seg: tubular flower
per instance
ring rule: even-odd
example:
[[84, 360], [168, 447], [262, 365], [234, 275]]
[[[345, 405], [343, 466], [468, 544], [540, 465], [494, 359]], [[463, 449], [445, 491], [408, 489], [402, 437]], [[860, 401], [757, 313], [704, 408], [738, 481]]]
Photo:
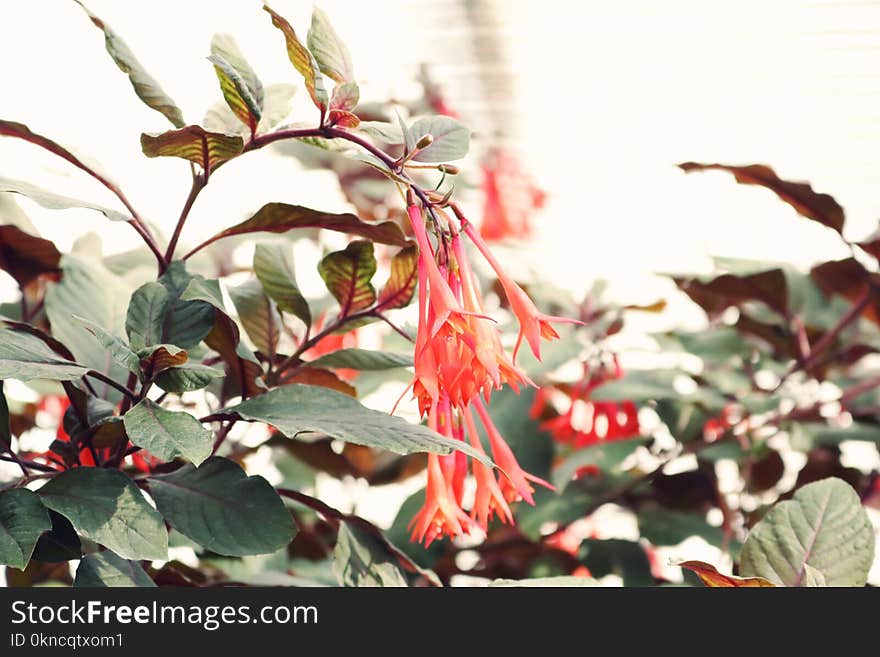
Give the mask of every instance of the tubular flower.
[[471, 225], [465, 225], [463, 229], [489, 263], [495, 272], [508, 300], [511, 310], [516, 316], [520, 325], [520, 329], [516, 345], [513, 352], [513, 359], [514, 363], [524, 337], [536, 358], [540, 360], [540, 342], [541, 338], [548, 340], [558, 339], [559, 335], [550, 322], [582, 324], [579, 320], [569, 318], [547, 315], [540, 312], [526, 293], [506, 272], [492, 253], [477, 231]]
[[[504, 350], [499, 332], [493, 320], [486, 316], [481, 293], [461, 238], [461, 231], [443, 211], [432, 211], [431, 218], [437, 233], [436, 248], [429, 237], [420, 207], [412, 203], [407, 211], [419, 246], [418, 328], [415, 349], [415, 374], [411, 387], [422, 415], [427, 417], [429, 427], [450, 439], [461, 441], [480, 454], [484, 454], [472, 408], [485, 430], [491, 455], [498, 467], [497, 471], [459, 451], [446, 456], [429, 455], [425, 504], [410, 524], [412, 540], [428, 543], [444, 536], [457, 536], [467, 533], [474, 524], [487, 531], [490, 520], [496, 517], [502, 522], [514, 523], [510, 503], [521, 500], [534, 505], [534, 483], [552, 488], [548, 483], [523, 470], [512, 451], [493, 423], [486, 407], [492, 392], [507, 384], [518, 391], [522, 385], [535, 385]], [[469, 516], [465, 511], [465, 481], [470, 473], [476, 486]], [[520, 290], [537, 317], [543, 318], [525, 294]]]

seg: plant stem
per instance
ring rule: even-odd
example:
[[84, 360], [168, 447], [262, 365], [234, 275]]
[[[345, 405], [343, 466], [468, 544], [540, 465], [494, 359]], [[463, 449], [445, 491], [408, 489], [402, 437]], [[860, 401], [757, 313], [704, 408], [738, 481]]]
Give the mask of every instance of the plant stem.
[[182, 230], [195, 201], [199, 194], [209, 181], [207, 171], [204, 175], [194, 174], [191, 189], [183, 207], [163, 259], [166, 267], [172, 262], [173, 258]]
[[137, 401], [137, 395], [131, 390], [104, 374], [95, 370], [91, 370], [85, 374], [97, 379], [115, 389], [133, 401]]
[[[43, 472], [49, 472], [53, 473], [58, 472], [56, 468], [30, 460], [20, 458], [16, 455], [13, 454], [7, 455], [0, 454], [0, 460], [15, 463], [21, 467], [25, 467]], [[25, 472], [26, 476], [30, 473]]]
[[859, 317], [871, 301], [874, 291], [872, 286], [868, 284], [864, 292], [837, 323], [819, 339], [802, 361], [794, 363], [781, 379], [780, 385], [792, 374], [800, 370], [807, 371], [816, 364], [823, 351], [827, 349], [844, 329]]

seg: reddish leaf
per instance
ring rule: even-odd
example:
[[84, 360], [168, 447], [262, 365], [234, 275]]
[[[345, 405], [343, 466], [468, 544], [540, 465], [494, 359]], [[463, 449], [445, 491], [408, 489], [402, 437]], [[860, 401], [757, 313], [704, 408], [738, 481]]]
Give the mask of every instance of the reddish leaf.
[[150, 352], [140, 359], [141, 366], [143, 370], [145, 379], [150, 380], [157, 375], [164, 371], [173, 367], [178, 367], [185, 364], [188, 360], [188, 355], [187, 351], [176, 347], [172, 345], [159, 345], [157, 348], [151, 347], [144, 351]]
[[711, 316], [717, 315], [728, 307], [752, 300], [761, 301], [778, 313], [785, 315], [788, 308], [788, 293], [785, 275], [781, 269], [770, 270], [744, 276], [725, 274], [709, 280], [679, 278], [674, 278], [675, 283]]
[[383, 310], [387, 310], [405, 307], [410, 303], [416, 289], [418, 278], [418, 248], [413, 244], [401, 250], [392, 258], [390, 275], [378, 298], [378, 307]]
[[243, 150], [244, 144], [241, 137], [219, 133], [208, 132], [195, 124], [178, 130], [168, 131], [157, 135], [141, 134], [141, 148], [147, 157], [160, 157], [164, 156], [179, 157], [200, 165], [204, 170], [209, 171], [240, 154]]
[[272, 10], [268, 5], [264, 5], [263, 9], [270, 14], [273, 25], [284, 34], [289, 59], [298, 72], [303, 76], [307, 89], [314, 103], [319, 108], [323, 117], [328, 105], [328, 98], [318, 64], [313, 56], [309, 51], [299, 40], [294, 30], [288, 21]]
[[376, 262], [373, 251], [373, 243], [366, 241], [354, 241], [344, 250], [328, 254], [319, 264], [318, 270], [328, 289], [340, 304], [340, 317], [346, 317], [354, 312], [370, 307], [376, 300], [376, 292], [370, 282], [376, 271]]
[[781, 180], [772, 169], [764, 165], [733, 166], [718, 164], [705, 164], [688, 162], [678, 165], [685, 172], [713, 170], [722, 170], [733, 174], [738, 183], [761, 186], [771, 190], [782, 200], [790, 205], [801, 215], [842, 233], [845, 218], [843, 209], [830, 195], [815, 192], [808, 183]]
[[878, 286], [880, 282], [880, 276], [868, 272], [863, 265], [853, 258], [848, 258], [843, 260], [825, 262], [813, 268], [810, 273], [811, 278], [826, 296], [839, 295], [854, 303], [863, 299], [865, 294], [869, 294], [870, 298], [863, 315], [876, 324], [880, 324], [880, 294]]
[[43, 274], [58, 273], [61, 254], [52, 241], [30, 235], [13, 225], [2, 225], [0, 229], [0, 270], [6, 271], [20, 286], [24, 286]]
[[328, 122], [330, 125], [348, 128], [355, 128], [360, 124], [360, 119], [354, 114], [348, 111], [335, 109], [331, 109], [328, 115]]
[[109, 181], [101, 175], [97, 175], [92, 167], [88, 166], [72, 153], [57, 143], [43, 136], [33, 132], [23, 124], [10, 121], [0, 120], [0, 136], [6, 136], [18, 138], [43, 148], [64, 159], [78, 168], [88, 173], [106, 185]]
[[332, 371], [304, 366], [297, 369], [294, 374], [287, 376], [283, 379], [284, 385], [289, 384], [298, 383], [329, 388], [353, 397], [357, 396], [356, 389], [348, 383], [342, 380]]
[[715, 567], [704, 562], [698, 561], [688, 561], [678, 564], [681, 567], [690, 570], [696, 574], [707, 587], [732, 587], [739, 588], [762, 587], [775, 587], [775, 585], [766, 579], [758, 577], [743, 578], [719, 573]]
[[225, 237], [258, 232], [284, 233], [294, 229], [309, 228], [321, 228], [363, 237], [379, 243], [401, 246], [407, 245], [407, 239], [396, 222], [388, 221], [376, 224], [363, 221], [353, 214], [347, 213], [338, 214], [323, 212], [299, 206], [282, 203], [270, 203], [265, 205], [252, 217], [213, 236], [194, 249], [187, 257], [216, 241]]
[[239, 353], [240, 335], [239, 330], [234, 321], [223, 312], [216, 310], [216, 322], [212, 330], [205, 339], [205, 344], [220, 355], [227, 367], [228, 376], [224, 380], [224, 391], [227, 397], [240, 395], [244, 398], [252, 397], [260, 394], [266, 390], [260, 381], [263, 374], [261, 366], [256, 362], [244, 357]]

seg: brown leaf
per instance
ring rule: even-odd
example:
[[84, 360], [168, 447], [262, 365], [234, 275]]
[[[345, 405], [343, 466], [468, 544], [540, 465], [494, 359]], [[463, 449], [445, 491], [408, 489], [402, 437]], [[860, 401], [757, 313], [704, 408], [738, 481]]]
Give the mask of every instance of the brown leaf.
[[775, 587], [775, 585], [766, 579], [758, 577], [753, 577], [745, 578], [722, 574], [713, 566], [704, 562], [698, 561], [689, 561], [678, 564], [681, 567], [690, 570], [696, 574], [706, 586], [711, 588], [720, 587], [728, 588]]
[[[880, 323], [880, 276], [868, 272], [863, 265], [853, 258], [848, 258], [842, 260], [825, 262], [811, 269], [810, 276], [823, 293], [827, 296], [839, 295], [854, 303], [862, 299], [867, 292], [871, 295], [863, 316], [876, 324]], [[868, 286], [872, 288], [869, 293]]]
[[227, 376], [224, 381], [224, 391], [228, 397], [238, 395], [247, 398], [258, 395], [265, 391], [265, 387], [260, 382], [264, 372], [259, 364], [241, 356], [238, 352], [238, 347], [240, 340], [240, 333], [238, 327], [232, 319], [217, 309], [215, 325], [204, 341], [212, 349], [220, 355], [227, 367]]
[[300, 206], [276, 202], [265, 205], [250, 218], [213, 236], [189, 253], [187, 257], [216, 241], [227, 237], [258, 232], [285, 233], [291, 230], [307, 228], [320, 228], [357, 236], [369, 239], [375, 242], [397, 246], [406, 246], [408, 241], [398, 225], [391, 220], [376, 224], [363, 221], [354, 214], [346, 213], [339, 214], [323, 212]]
[[146, 379], [151, 380], [157, 375], [165, 370], [185, 364], [188, 360], [188, 354], [186, 350], [180, 349], [170, 345], [161, 345], [146, 357], [141, 359], [141, 365]]
[[737, 181], [742, 184], [761, 186], [771, 190], [782, 200], [790, 205], [802, 216], [818, 222], [842, 234], [845, 217], [843, 208], [828, 194], [815, 192], [809, 184], [804, 182], [791, 182], [780, 179], [770, 167], [763, 165], [734, 166], [719, 164], [705, 164], [688, 162], [677, 165], [686, 172], [713, 170], [720, 170], [732, 173]]
[[6, 271], [21, 286], [25, 286], [43, 274], [52, 273], [58, 273], [61, 254], [52, 241], [33, 236], [12, 225], [2, 225], [0, 229], [0, 270]]
[[297, 369], [295, 373], [282, 379], [284, 384], [302, 383], [303, 384], [319, 386], [329, 388], [353, 397], [357, 396], [356, 389], [348, 383], [342, 380], [334, 373], [328, 370], [309, 367], [302, 367]]
[[711, 316], [715, 316], [731, 306], [754, 300], [760, 301], [781, 314], [786, 314], [788, 307], [788, 290], [784, 272], [778, 268], [743, 276], [724, 274], [707, 281], [677, 277], [673, 279], [678, 286]]

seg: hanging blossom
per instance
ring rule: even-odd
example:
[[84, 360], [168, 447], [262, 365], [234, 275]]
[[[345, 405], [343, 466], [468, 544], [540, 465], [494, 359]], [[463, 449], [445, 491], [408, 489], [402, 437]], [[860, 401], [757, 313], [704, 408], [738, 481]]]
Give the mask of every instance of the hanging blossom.
[[[418, 326], [415, 350], [415, 375], [410, 388], [429, 427], [448, 438], [464, 442], [481, 454], [485, 454], [478, 428], [479, 423], [487, 436], [492, 460], [499, 466], [497, 471], [457, 450], [449, 455], [428, 454], [426, 498], [423, 506], [411, 522], [412, 540], [429, 544], [440, 537], [466, 535], [475, 525], [485, 530], [494, 516], [506, 523], [514, 523], [510, 503], [521, 500], [534, 505], [534, 485], [553, 486], [521, 468], [515, 456], [492, 421], [487, 408], [491, 393], [507, 384], [517, 391], [525, 385], [535, 385], [515, 362], [517, 350], [524, 338], [540, 360], [540, 338], [554, 339], [559, 337], [550, 322], [581, 323], [574, 320], [542, 314], [501, 266], [482, 239], [454, 204], [455, 220], [436, 207], [429, 214], [436, 237], [436, 247], [429, 236], [422, 208], [410, 198], [408, 214], [420, 251], [418, 266]], [[480, 288], [464, 248], [463, 236], [471, 240], [496, 273], [521, 327], [517, 347], [511, 356], [502, 347], [501, 336], [493, 320], [486, 315]], [[469, 514], [463, 510], [465, 481], [471, 473], [477, 488]]]

